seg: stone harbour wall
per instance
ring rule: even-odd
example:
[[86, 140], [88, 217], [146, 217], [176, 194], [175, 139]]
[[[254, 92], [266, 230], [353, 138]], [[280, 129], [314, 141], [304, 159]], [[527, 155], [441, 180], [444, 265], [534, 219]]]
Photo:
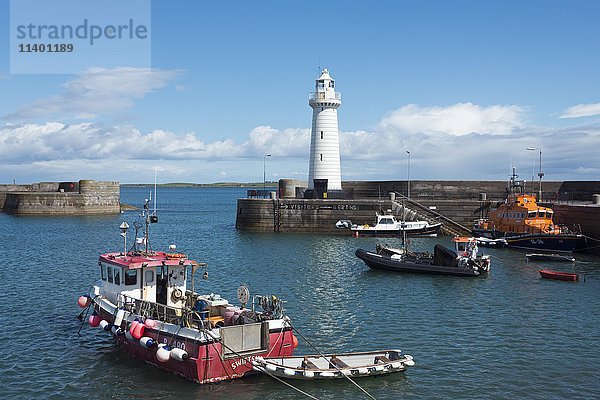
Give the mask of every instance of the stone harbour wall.
[[107, 182], [88, 180], [81, 180], [77, 182], [45, 182], [28, 185], [0, 185], [0, 205], [3, 212], [15, 215], [75, 215], [98, 214], [115, 214], [120, 212], [120, 187], [118, 182]]
[[312, 199], [308, 200], [300, 199], [238, 199], [237, 207], [236, 228], [242, 230], [265, 232], [314, 232], [336, 234], [351, 234], [348, 229], [337, 229], [335, 225], [338, 220], [349, 219], [356, 223], [364, 223], [375, 224], [376, 220], [375, 213], [387, 210], [392, 208], [392, 202], [388, 200], [328, 200]]

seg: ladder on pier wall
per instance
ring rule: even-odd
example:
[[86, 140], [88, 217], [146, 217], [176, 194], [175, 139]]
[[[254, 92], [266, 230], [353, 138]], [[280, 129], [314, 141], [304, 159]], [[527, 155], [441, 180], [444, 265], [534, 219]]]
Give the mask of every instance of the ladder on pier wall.
[[280, 231], [281, 221], [281, 214], [279, 200], [277, 199], [273, 199], [273, 230], [274, 232], [278, 232]]
[[[471, 235], [471, 230], [468, 228], [433, 210], [430, 209], [414, 200], [410, 199], [398, 192], [394, 192], [396, 196], [401, 198], [404, 204], [396, 200], [392, 200], [392, 211], [397, 214], [403, 215], [405, 220], [425, 220], [431, 224], [439, 222], [442, 222], [441, 232], [446, 235], [456, 236], [467, 235]], [[412, 208], [406, 207], [407, 202]]]

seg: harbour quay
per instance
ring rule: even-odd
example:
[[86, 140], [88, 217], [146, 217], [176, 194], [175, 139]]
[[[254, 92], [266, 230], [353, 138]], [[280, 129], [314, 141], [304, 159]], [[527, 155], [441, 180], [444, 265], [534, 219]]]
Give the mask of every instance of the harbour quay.
[[0, 210], [6, 214], [39, 216], [48, 215], [77, 215], [100, 214], [120, 214], [120, 182], [110, 181], [78, 180], [70, 182], [43, 182], [26, 185], [0, 185]]
[[[304, 198], [307, 192], [306, 182], [285, 179], [281, 179], [277, 188], [264, 191], [249, 190], [246, 197], [237, 200], [236, 229], [244, 231], [269, 232], [305, 232], [335, 234], [349, 234], [348, 230], [335, 228], [338, 220], [348, 220], [360, 224], [375, 224], [375, 213], [389, 211], [408, 220], [423, 219], [441, 221], [444, 225], [446, 234], [462, 234], [469, 233], [474, 221], [485, 215], [500, 202], [505, 201], [507, 184], [503, 181], [456, 181], [434, 180], [364, 181], [343, 181], [343, 191], [335, 191], [333, 197], [326, 192], [320, 194], [319, 198]], [[569, 226], [575, 224], [580, 225], [585, 234], [600, 239], [600, 196], [595, 196], [600, 190], [600, 181], [545, 181], [540, 203], [553, 205], [557, 222]], [[410, 183], [410, 199], [407, 193]]]

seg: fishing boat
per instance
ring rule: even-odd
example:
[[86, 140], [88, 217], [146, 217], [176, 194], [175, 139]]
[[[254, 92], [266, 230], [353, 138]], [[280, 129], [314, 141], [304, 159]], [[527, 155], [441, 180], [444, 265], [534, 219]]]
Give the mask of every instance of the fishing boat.
[[557, 271], [547, 270], [539, 270], [539, 272], [542, 278], [547, 279], [559, 280], [564, 281], [578, 281], [579, 277], [579, 275], [575, 273], [570, 273]]
[[527, 260], [546, 261], [565, 262], [574, 262], [576, 261], [574, 257], [569, 255], [559, 254], [537, 253], [528, 253], [524, 256], [526, 256]]
[[441, 245], [435, 245], [433, 254], [428, 252], [413, 252], [406, 249], [394, 249], [379, 245], [376, 246], [376, 251], [372, 252], [359, 248], [355, 253], [357, 257], [364, 261], [367, 266], [372, 269], [405, 272], [439, 274], [474, 277], [489, 272], [491, 260], [489, 255], [478, 256], [477, 242], [474, 238], [466, 237], [456, 237], [452, 239], [455, 244], [455, 252]]
[[239, 378], [254, 371], [251, 361], [257, 357], [291, 356], [298, 343], [289, 318], [284, 314], [283, 301], [277, 297], [256, 295], [250, 298], [249, 289], [242, 284], [237, 291], [239, 306], [216, 294], [202, 294], [194, 291], [194, 275], [199, 268], [204, 270], [203, 278], [208, 278], [207, 264], [190, 260], [186, 254], [175, 253], [176, 246], [169, 246], [169, 252], [150, 250], [148, 234], [150, 224], [159, 221], [155, 214], [149, 214], [147, 201], [142, 216], [144, 223], [135, 222], [136, 231], [145, 224], [145, 236], [135, 240], [131, 248], [127, 250], [127, 223], [120, 224], [125, 247], [119, 252], [111, 252], [100, 255], [97, 266], [100, 277], [88, 294], [79, 298], [78, 302], [87, 314], [90, 310], [89, 325], [106, 331], [118, 344], [120, 350], [140, 360], [199, 383], [208, 383]]
[[272, 375], [281, 378], [305, 380], [314, 380], [337, 379], [347, 377], [354, 378], [390, 374], [404, 371], [408, 367], [416, 365], [411, 356], [402, 354], [400, 350], [386, 350], [384, 351], [377, 351], [354, 353], [339, 355], [331, 354], [282, 357], [257, 357], [253, 362], [254, 370], [261, 372], [267, 372]]
[[554, 224], [553, 220], [554, 212], [551, 208], [538, 205], [535, 196], [523, 193], [524, 182], [517, 180], [518, 176], [514, 167], [509, 183], [507, 199], [490, 213], [489, 218], [483, 218], [476, 220], [472, 232], [473, 236], [491, 239], [504, 239], [508, 247], [557, 252], [570, 252], [587, 247], [586, 238], [583, 234], [569, 230], [567, 227]]
[[336, 223], [337, 229], [347, 229], [349, 227], [353, 235], [388, 236], [400, 236], [405, 235], [409, 237], [420, 236], [437, 236], [441, 230], [442, 223], [436, 223], [432, 224], [427, 221], [400, 221], [389, 211], [382, 214], [376, 213], [376, 223], [372, 226], [368, 224], [353, 224], [348, 220], [341, 220]]
[[[298, 344], [290, 318], [285, 313], [282, 300], [273, 295], [251, 295], [247, 286], [242, 285], [237, 288], [238, 306], [217, 294], [195, 292], [194, 285], [196, 272], [200, 269], [204, 271], [202, 277], [208, 279], [208, 263], [192, 261], [186, 254], [176, 252], [176, 245], [171, 245], [168, 252], [152, 250], [149, 244], [150, 225], [159, 222], [155, 212], [150, 213], [147, 200], [140, 216], [143, 222], [135, 221], [135, 239], [131, 248], [127, 249], [127, 232], [130, 226], [124, 221], [120, 226], [123, 245], [122, 251], [100, 254], [97, 266], [100, 277], [93, 285], [89, 293], [79, 297], [78, 304], [83, 310], [79, 316], [83, 326], [86, 319], [91, 327], [103, 330], [116, 341], [119, 350], [147, 363], [201, 384], [211, 383], [239, 378], [259, 371], [253, 364], [254, 360], [278, 359], [292, 356]], [[388, 357], [393, 366], [384, 363], [384, 371], [395, 371], [411, 365], [412, 356], [397, 357], [390, 351], [379, 354]], [[339, 354], [341, 360], [355, 360], [350, 354]], [[138, 237], [138, 230], [145, 226], [143, 237]], [[263, 372], [271, 374], [268, 368]]]

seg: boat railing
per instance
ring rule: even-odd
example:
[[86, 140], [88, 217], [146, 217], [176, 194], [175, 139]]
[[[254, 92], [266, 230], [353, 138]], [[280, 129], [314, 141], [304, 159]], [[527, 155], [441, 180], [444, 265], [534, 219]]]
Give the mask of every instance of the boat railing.
[[185, 321], [188, 326], [198, 327], [198, 324], [202, 325], [202, 320], [199, 315], [194, 315], [193, 311], [188, 307], [173, 307], [158, 303], [132, 297], [124, 294], [120, 294], [117, 302], [117, 306], [130, 312], [141, 316], [145, 318], [150, 318], [169, 323], [178, 324]]
[[182, 307], [175, 307], [149, 301], [143, 300], [126, 295], [120, 294], [118, 300], [118, 307], [145, 318], [151, 318], [160, 321], [196, 329], [211, 328], [221, 319], [217, 317], [213, 318], [209, 314], [208, 310], [200, 310], [196, 309], [197, 295], [188, 290], [186, 293], [186, 304]]

